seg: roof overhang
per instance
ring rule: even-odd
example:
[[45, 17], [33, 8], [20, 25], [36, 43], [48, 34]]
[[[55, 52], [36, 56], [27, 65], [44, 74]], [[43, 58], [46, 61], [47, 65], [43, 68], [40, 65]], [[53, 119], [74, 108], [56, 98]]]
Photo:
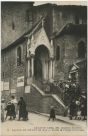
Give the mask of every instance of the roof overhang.
[[86, 36], [87, 34], [87, 24], [75, 24], [69, 23], [67, 24], [59, 31], [55, 34], [56, 35], [52, 37], [55, 38], [56, 38], [62, 35], [66, 34], [71, 35], [69, 34], [78, 35], [82, 35]]

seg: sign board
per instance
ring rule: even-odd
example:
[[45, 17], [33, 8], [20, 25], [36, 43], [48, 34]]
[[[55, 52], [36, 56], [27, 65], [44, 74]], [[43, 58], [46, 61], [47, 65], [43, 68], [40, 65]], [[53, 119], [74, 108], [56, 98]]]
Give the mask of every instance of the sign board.
[[16, 90], [15, 89], [11, 89], [11, 93], [16, 93]]
[[30, 93], [30, 86], [26, 86], [25, 89], [25, 93]]
[[17, 87], [25, 86], [24, 85], [24, 76], [20, 76], [22, 77], [18, 77], [17, 80]]
[[3, 89], [5, 90], [9, 90], [9, 82], [4, 82]]

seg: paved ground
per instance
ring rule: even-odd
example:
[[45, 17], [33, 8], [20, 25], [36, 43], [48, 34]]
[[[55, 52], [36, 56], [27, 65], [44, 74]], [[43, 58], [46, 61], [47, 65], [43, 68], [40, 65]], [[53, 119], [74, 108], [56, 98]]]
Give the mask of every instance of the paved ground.
[[[59, 121], [60, 121], [73, 125], [77, 125], [83, 127], [84, 129], [87, 124], [87, 121], [85, 120], [78, 120], [76, 119], [70, 120], [69, 117], [65, 117], [56, 115], [56, 119]], [[49, 117], [49, 114], [41, 113], [39, 114]]]
[[1, 127], [2, 131], [1, 136], [35, 136], [33, 135], [39, 136], [41, 135], [44, 136], [42, 135], [46, 136], [44, 135], [51, 136], [72, 136], [70, 135], [75, 136], [86, 136], [86, 122], [84, 126], [76, 125], [72, 125], [68, 123], [63, 123], [65, 122], [57, 120], [55, 121], [48, 121], [48, 117], [37, 114], [31, 113], [29, 113], [29, 120], [27, 121], [19, 121], [15, 120], [13, 121], [7, 120], [1, 124]]

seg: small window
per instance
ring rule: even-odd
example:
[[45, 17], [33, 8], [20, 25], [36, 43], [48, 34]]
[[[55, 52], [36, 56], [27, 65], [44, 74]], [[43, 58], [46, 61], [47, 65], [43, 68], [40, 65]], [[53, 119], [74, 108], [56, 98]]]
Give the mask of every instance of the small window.
[[21, 47], [18, 47], [17, 52], [17, 65], [18, 67], [21, 63]]
[[26, 10], [26, 21], [29, 22], [29, 10]]
[[59, 12], [59, 17], [62, 18], [62, 12]]
[[59, 60], [60, 58], [60, 48], [61, 47], [57, 46], [56, 51], [56, 60]]
[[83, 24], [83, 21], [81, 17], [79, 20], [79, 24]]
[[4, 55], [3, 54], [2, 60], [4, 63], [5, 59]]
[[25, 21], [30, 22], [32, 22], [32, 14], [31, 10], [26, 10], [26, 14]]
[[81, 58], [85, 58], [86, 49], [85, 48], [85, 44], [82, 40], [78, 45], [78, 57]]
[[12, 30], [16, 29], [15, 28], [15, 25], [13, 21], [12, 22]]
[[75, 24], [79, 24], [79, 16], [75, 15]]
[[5, 72], [3, 72], [3, 78], [5, 78]]
[[6, 58], [6, 57], [5, 53], [2, 57], [2, 62], [5, 62]]

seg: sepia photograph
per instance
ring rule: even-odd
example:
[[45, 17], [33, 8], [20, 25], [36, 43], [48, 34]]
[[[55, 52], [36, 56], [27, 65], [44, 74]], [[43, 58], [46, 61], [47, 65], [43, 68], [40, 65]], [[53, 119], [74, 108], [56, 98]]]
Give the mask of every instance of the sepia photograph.
[[69, 1], [1, 1], [1, 136], [87, 136], [87, 1], [73, 1], [67, 0]]

